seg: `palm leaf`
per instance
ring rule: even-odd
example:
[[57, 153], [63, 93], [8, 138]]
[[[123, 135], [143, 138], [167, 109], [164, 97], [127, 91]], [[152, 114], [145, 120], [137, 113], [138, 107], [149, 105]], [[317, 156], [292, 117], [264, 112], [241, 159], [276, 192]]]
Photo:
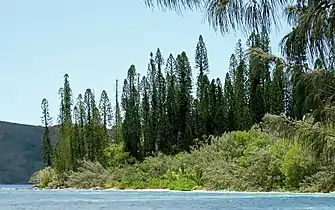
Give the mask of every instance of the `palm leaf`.
[[157, 6], [162, 9], [165, 10], [165, 9], [174, 10], [178, 12], [180, 12], [183, 10], [189, 9], [191, 10], [201, 8], [201, 6], [204, 1], [205, 0], [144, 0], [145, 4], [148, 6], [153, 8], [153, 7]]
[[152, 7], [158, 6], [159, 8], [173, 10], [180, 12], [187, 9], [191, 10], [196, 9], [200, 9], [204, 11], [208, 21], [212, 25], [214, 29], [224, 33], [241, 29], [248, 33], [253, 30], [260, 31], [264, 29], [269, 33], [272, 26], [279, 26], [280, 20], [279, 16], [289, 0], [144, 0], [147, 6]]

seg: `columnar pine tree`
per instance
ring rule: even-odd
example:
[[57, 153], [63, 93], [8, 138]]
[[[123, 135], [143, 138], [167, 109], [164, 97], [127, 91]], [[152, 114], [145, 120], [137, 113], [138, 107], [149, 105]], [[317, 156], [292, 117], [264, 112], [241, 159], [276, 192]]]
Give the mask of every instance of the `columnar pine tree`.
[[[250, 108], [253, 120], [253, 124], [255, 123], [259, 123], [263, 117], [266, 112], [265, 104], [265, 100], [264, 75], [264, 62], [258, 59], [254, 56], [249, 58], [249, 71], [250, 93]], [[251, 49], [256, 48], [260, 48], [262, 44], [261, 42], [260, 35], [253, 32], [250, 36], [247, 43]]]
[[59, 91], [61, 98], [61, 104], [59, 118], [60, 126], [59, 139], [56, 145], [55, 152], [55, 157], [54, 164], [57, 172], [62, 173], [73, 169], [74, 156], [73, 151], [73, 146], [72, 123], [72, 117], [71, 113], [72, 109], [72, 93], [69, 81], [69, 77], [66, 73], [64, 76], [64, 85]]
[[[272, 83], [270, 74], [270, 65], [269, 61], [263, 61], [263, 74], [262, 74], [264, 78], [263, 83], [264, 81], [264, 88], [265, 112], [268, 113], [270, 112], [271, 106], [271, 83]], [[260, 34], [261, 45], [261, 49], [267, 54], [271, 53], [270, 46], [270, 39], [265, 30], [261, 30], [263, 31]]]
[[215, 134], [216, 127], [215, 120], [214, 121], [218, 108], [219, 108], [217, 105], [217, 89], [215, 80], [214, 78], [211, 82], [209, 87], [208, 107], [209, 112], [208, 113], [208, 121], [207, 119], [208, 125], [207, 129], [208, 135], [212, 135]]
[[227, 115], [228, 113], [226, 112], [227, 108], [227, 101], [223, 94], [223, 88], [221, 82], [219, 78], [217, 78], [216, 81], [216, 97], [215, 110], [213, 118], [214, 126], [214, 134], [218, 136], [218, 135], [222, 135], [224, 132], [228, 131], [228, 125], [229, 123], [227, 118], [228, 116]]
[[246, 67], [244, 59], [244, 55], [240, 39], [239, 41], [236, 50], [236, 56], [239, 60], [238, 61], [238, 65], [235, 70], [234, 73], [235, 78], [233, 87], [234, 89], [234, 97], [235, 101], [234, 106], [234, 115], [235, 119], [236, 127], [239, 130], [244, 130], [248, 129], [251, 125], [250, 118], [250, 113], [248, 109], [247, 102], [247, 98], [246, 93], [247, 93], [245, 85], [245, 77]]
[[232, 83], [231, 83], [233, 86], [233, 82], [235, 81], [235, 71], [238, 65], [238, 62], [235, 55], [236, 54], [232, 54], [229, 61], [229, 76]]
[[275, 114], [278, 115], [282, 113], [284, 113], [285, 109], [284, 96], [284, 74], [283, 69], [284, 67], [282, 63], [278, 62], [277, 62], [274, 70], [273, 77], [273, 82], [272, 80], [270, 95], [271, 93], [271, 108], [270, 110], [271, 114]]
[[85, 144], [87, 153], [85, 156], [87, 160], [93, 161], [95, 160], [94, 153], [95, 144], [94, 133], [94, 127], [93, 114], [95, 107], [95, 98], [93, 94], [91, 89], [86, 89], [84, 96], [84, 102], [86, 110], [85, 137]]
[[77, 129], [75, 137], [77, 139], [76, 143], [77, 147], [77, 156], [76, 156], [78, 160], [83, 160], [85, 156], [87, 153], [87, 151], [85, 143], [85, 130], [86, 116], [84, 100], [82, 94], [79, 94], [77, 98], [77, 102], [74, 110], [74, 114], [76, 129]]
[[93, 152], [92, 150], [93, 157], [90, 161], [97, 161], [101, 163], [103, 166], [105, 163], [104, 150], [106, 147], [108, 143], [108, 138], [109, 140], [108, 132], [107, 135], [102, 121], [98, 106], [96, 105], [95, 100], [91, 100], [95, 102], [91, 105], [93, 109], [92, 116], [92, 127], [93, 132], [92, 137], [93, 137], [92, 142], [93, 143], [92, 148]]
[[122, 120], [121, 111], [119, 103], [118, 88], [118, 80], [116, 80], [116, 93], [115, 100], [116, 98], [115, 107], [115, 127], [115, 142], [117, 143], [121, 143], [123, 141]]
[[207, 52], [206, 46], [201, 35], [200, 34], [199, 40], [196, 47], [195, 62], [196, 63], [195, 67], [199, 72], [197, 80], [197, 108], [196, 106], [198, 116], [196, 118], [197, 122], [196, 123], [196, 133], [197, 137], [201, 139], [203, 134], [207, 136], [212, 134], [211, 127], [210, 111], [209, 104], [209, 94], [210, 83], [207, 75], [209, 72], [209, 68]]
[[158, 113], [157, 131], [158, 135], [157, 142], [157, 146], [159, 151], [165, 153], [169, 153], [170, 150], [168, 141], [168, 136], [166, 122], [167, 124], [166, 105], [166, 81], [164, 76], [163, 71], [164, 60], [159, 48], [158, 47], [155, 58], [155, 62], [157, 67], [157, 93], [158, 101], [157, 105]]
[[102, 139], [100, 140], [100, 144], [99, 153], [98, 155], [100, 160], [104, 158], [103, 152], [104, 150], [108, 145], [111, 142], [109, 134], [108, 129], [112, 124], [112, 116], [113, 116], [112, 112], [112, 108], [111, 103], [108, 96], [107, 92], [104, 89], [101, 94], [100, 100], [99, 103], [99, 108], [100, 120], [102, 125], [98, 126], [100, 127], [102, 126], [101, 131]]
[[299, 120], [303, 118], [304, 114], [306, 113], [305, 106], [305, 100], [307, 95], [306, 90], [305, 84], [303, 78], [307, 68], [307, 56], [305, 44], [305, 39], [300, 39], [302, 40], [294, 42], [291, 46], [290, 44], [290, 48], [286, 48], [286, 53], [288, 61], [291, 65], [290, 71], [291, 73], [291, 82], [290, 80], [291, 87], [291, 95], [292, 99], [291, 104], [291, 111], [290, 115], [295, 118]]
[[195, 61], [195, 69], [196, 67], [199, 71], [199, 75], [202, 75], [209, 74], [209, 65], [208, 60], [207, 49], [203, 39], [202, 35], [200, 35], [199, 38], [196, 48]]
[[190, 64], [187, 56], [185, 52], [183, 52], [177, 56], [176, 62], [176, 66], [178, 86], [178, 91], [177, 96], [179, 115], [178, 122], [179, 128], [178, 145], [179, 151], [190, 151], [190, 147], [193, 143], [193, 138], [191, 129], [192, 125], [191, 119], [191, 105], [192, 99], [191, 95], [192, 87], [192, 76], [191, 72], [192, 72]]
[[50, 117], [49, 110], [49, 105], [47, 99], [44, 98], [42, 101], [41, 105], [42, 113], [42, 122], [44, 129], [44, 131], [42, 143], [42, 154], [45, 167], [47, 167], [51, 166], [52, 162], [52, 149], [50, 139], [50, 127], [52, 118]]
[[150, 150], [151, 146], [150, 137], [150, 103], [149, 94], [150, 90], [149, 83], [147, 79], [147, 77], [143, 76], [141, 83], [142, 100], [141, 107], [142, 131], [143, 145], [143, 152], [144, 156], [150, 155], [151, 154]]
[[64, 172], [65, 170], [65, 160], [61, 153], [64, 142], [61, 137], [62, 137], [62, 133], [64, 128], [63, 123], [64, 125], [64, 111], [63, 88], [60, 88], [58, 91], [59, 96], [61, 101], [60, 104], [59, 112], [58, 117], [58, 122], [60, 126], [60, 129], [57, 137], [58, 137], [56, 144], [54, 148], [53, 157], [53, 163], [56, 171], [60, 174]]
[[122, 99], [122, 106], [125, 112], [125, 118], [123, 124], [123, 134], [125, 145], [125, 151], [129, 152], [132, 156], [138, 159], [141, 159], [140, 152], [140, 148], [141, 126], [139, 109], [138, 98], [137, 79], [135, 66], [131, 65], [128, 71], [127, 79], [124, 80], [124, 83]]
[[74, 165], [77, 166], [77, 160], [81, 160], [82, 159], [81, 155], [82, 153], [81, 136], [80, 127], [80, 123], [79, 110], [77, 105], [76, 104], [73, 111], [74, 115], [74, 119], [73, 132], [73, 140], [74, 138], [73, 145], [73, 154], [75, 161]]
[[157, 69], [155, 60], [153, 56], [153, 53], [150, 53], [150, 58], [148, 66], [148, 79], [150, 90], [149, 95], [150, 93], [150, 112], [149, 125], [150, 123], [149, 136], [147, 142], [147, 150], [145, 153], [149, 155], [156, 155], [158, 151], [158, 147], [157, 142], [159, 136], [158, 135], [157, 129], [159, 113], [158, 103], [158, 99], [157, 78]]
[[178, 146], [177, 142], [179, 130], [178, 122], [179, 118], [179, 109], [177, 99], [177, 95], [178, 91], [177, 87], [176, 66], [176, 62], [172, 54], [170, 54], [168, 58], [166, 63], [167, 85], [167, 97], [166, 101], [167, 121], [167, 132], [169, 135], [169, 145], [168, 147], [170, 151], [168, 154], [176, 154], [178, 151]]
[[293, 107], [292, 112], [292, 116], [297, 119], [300, 120], [302, 119], [306, 111], [305, 108], [305, 101], [307, 93], [306, 94], [306, 89], [305, 84], [303, 79], [304, 73], [304, 68], [301, 64], [297, 64], [293, 67], [292, 84], [292, 103]]
[[107, 127], [110, 127], [112, 124], [112, 108], [111, 103], [108, 96], [107, 92], [104, 89], [101, 94], [101, 95], [99, 103], [99, 112], [101, 116], [102, 121], [104, 128], [106, 131], [107, 133]]
[[226, 101], [225, 113], [227, 114], [227, 120], [228, 124], [227, 127], [227, 131], [232, 131], [236, 130], [236, 125], [235, 110], [234, 112], [235, 106], [235, 97], [233, 87], [231, 80], [230, 74], [228, 73], [227, 73], [225, 78], [224, 89], [224, 97]]
[[111, 127], [112, 123], [112, 108], [111, 103], [108, 96], [107, 92], [104, 89], [101, 94], [100, 100], [99, 103], [99, 111], [103, 127], [103, 134], [105, 139], [104, 144], [106, 144], [110, 143], [109, 135], [108, 132], [108, 128]]
[[[266, 113], [270, 112], [271, 104], [271, 87], [270, 68], [268, 60], [263, 60], [258, 57], [254, 56], [249, 56], [249, 74], [250, 96], [250, 102], [249, 106], [252, 113], [252, 123], [259, 123], [263, 117]], [[267, 35], [263, 33], [260, 34], [253, 32], [250, 36], [247, 43], [251, 51], [258, 49], [260, 49], [265, 53], [270, 53], [269, 44], [269, 39]]]

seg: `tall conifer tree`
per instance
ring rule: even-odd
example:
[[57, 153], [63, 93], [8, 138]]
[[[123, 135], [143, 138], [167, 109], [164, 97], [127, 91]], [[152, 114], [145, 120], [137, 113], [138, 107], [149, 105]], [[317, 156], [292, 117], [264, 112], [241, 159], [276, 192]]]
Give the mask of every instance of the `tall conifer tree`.
[[166, 101], [167, 117], [167, 132], [169, 135], [169, 143], [168, 150], [170, 150], [171, 151], [167, 153], [169, 154], [175, 154], [178, 152], [177, 145], [178, 147], [177, 142], [179, 130], [178, 122], [179, 116], [179, 112], [177, 98], [177, 94], [178, 90], [176, 72], [176, 61], [171, 53], [168, 58], [166, 63], [167, 85], [167, 97]]
[[215, 111], [213, 119], [214, 123], [214, 134], [217, 135], [221, 135], [225, 132], [228, 131], [228, 125], [229, 123], [227, 119], [227, 101], [223, 93], [223, 88], [221, 82], [219, 78], [217, 78], [216, 81], [216, 96]]
[[196, 134], [198, 138], [202, 138], [202, 134], [207, 136], [211, 134], [211, 121], [210, 117], [209, 96], [210, 83], [207, 75], [209, 72], [209, 68], [207, 52], [206, 46], [201, 35], [200, 36], [196, 47], [195, 62], [196, 63], [195, 67], [199, 72], [197, 78], [197, 107], [196, 106], [197, 111], [197, 115], [196, 120], [198, 121], [196, 124]]
[[61, 98], [61, 104], [59, 117], [60, 127], [59, 139], [56, 145], [55, 152], [55, 160], [54, 162], [57, 172], [62, 173], [73, 169], [74, 156], [73, 151], [73, 146], [72, 123], [72, 92], [69, 81], [69, 77], [66, 73], [64, 76], [64, 85], [59, 91]]
[[87, 153], [85, 142], [85, 129], [86, 117], [84, 99], [82, 95], [83, 94], [79, 94], [77, 98], [77, 100], [76, 105], [74, 111], [74, 115], [76, 128], [76, 130], [77, 128], [75, 137], [77, 140], [77, 159], [81, 160], [84, 159], [84, 158]]
[[119, 101], [119, 97], [118, 90], [119, 92], [118, 84], [118, 80], [116, 80], [116, 84], [115, 105], [115, 142], [118, 143], [122, 142], [123, 140], [122, 122], [121, 110], [120, 108]]
[[285, 109], [284, 98], [284, 79], [283, 64], [279, 62], [277, 62], [275, 67], [273, 75], [273, 79], [271, 87], [271, 111], [269, 111], [273, 114], [280, 115], [278, 114], [284, 113]]
[[236, 55], [235, 55], [238, 59], [238, 65], [235, 70], [234, 74], [235, 78], [234, 83], [233, 89], [234, 87], [234, 97], [235, 101], [234, 106], [234, 115], [235, 119], [236, 127], [239, 130], [244, 130], [249, 129], [249, 126], [251, 126], [250, 117], [250, 113], [247, 106], [247, 97], [246, 93], [247, 93], [245, 85], [245, 79], [246, 67], [244, 58], [244, 54], [241, 42], [241, 40], [239, 40], [237, 44], [236, 51]]
[[150, 120], [149, 122], [150, 116], [150, 112], [149, 89], [149, 83], [146, 77], [144, 75], [141, 82], [142, 98], [141, 107], [142, 131], [143, 143], [144, 145], [143, 152], [145, 156], [150, 155]]
[[158, 48], [156, 53], [155, 60], [157, 68], [157, 92], [158, 102], [157, 106], [158, 110], [158, 120], [157, 129], [158, 135], [157, 142], [158, 150], [164, 153], [169, 153], [169, 147], [167, 129], [166, 122], [167, 124], [166, 105], [166, 81], [164, 76], [163, 71], [164, 60], [159, 48]]
[[159, 133], [157, 132], [157, 128], [159, 115], [158, 98], [157, 77], [157, 68], [155, 60], [152, 51], [150, 54], [150, 58], [148, 66], [148, 77], [150, 89], [150, 113], [150, 133], [148, 141], [148, 154], [152, 155], [156, 155], [158, 151], [158, 146], [157, 142], [159, 137]]
[[179, 134], [178, 139], [179, 151], [190, 151], [190, 147], [192, 143], [193, 138], [191, 129], [192, 125], [191, 119], [191, 105], [192, 99], [191, 95], [192, 89], [192, 76], [191, 72], [192, 72], [188, 57], [184, 51], [178, 55], [176, 60], [176, 64], [178, 87], [179, 87], [177, 97], [179, 113], [178, 123], [179, 127]]
[[52, 149], [50, 139], [50, 127], [52, 118], [50, 116], [49, 111], [49, 107], [48, 100], [44, 98], [42, 101], [41, 105], [42, 113], [42, 122], [44, 129], [44, 131], [42, 143], [42, 149], [43, 159], [45, 166], [46, 167], [47, 167], [51, 166], [52, 162]]
[[236, 121], [234, 107], [235, 109], [235, 99], [233, 87], [231, 80], [230, 74], [228, 72], [225, 77], [224, 90], [224, 97], [226, 101], [225, 113], [227, 113], [227, 119], [228, 123], [227, 128], [228, 131], [232, 131], [236, 130]]
[[85, 92], [84, 97], [84, 101], [86, 109], [86, 114], [85, 133], [85, 142], [87, 154], [86, 155], [87, 159], [91, 161], [95, 161], [95, 153], [94, 155], [95, 149], [95, 139], [94, 126], [94, 122], [93, 118], [95, 106], [95, 98], [91, 89], [87, 88]]
[[125, 145], [125, 150], [131, 154], [134, 158], [141, 159], [140, 148], [141, 126], [139, 109], [138, 98], [138, 91], [137, 86], [138, 88], [137, 81], [138, 83], [137, 76], [135, 66], [131, 65], [128, 71], [127, 79], [125, 79], [124, 83], [122, 99], [122, 106], [125, 112], [125, 118], [123, 124], [123, 133]]

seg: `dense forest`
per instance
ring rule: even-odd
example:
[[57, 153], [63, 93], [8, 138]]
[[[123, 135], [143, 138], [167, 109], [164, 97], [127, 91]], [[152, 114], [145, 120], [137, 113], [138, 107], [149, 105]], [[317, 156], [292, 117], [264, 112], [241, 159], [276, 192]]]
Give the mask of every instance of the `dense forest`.
[[258, 32], [252, 32], [248, 38], [245, 45], [239, 40], [229, 62], [228, 70], [222, 83], [220, 78], [210, 78], [210, 66], [204, 40], [201, 35], [195, 47], [195, 64], [191, 64], [185, 51], [175, 56], [171, 54], [165, 60], [159, 49], [155, 53], [150, 53], [146, 75], [139, 75], [134, 65], [130, 66], [120, 94], [118, 81], [116, 79], [116, 96], [113, 106], [106, 91], [102, 91], [99, 102], [90, 88], [74, 99], [70, 84], [69, 74], [64, 76], [64, 86], [59, 89], [60, 103], [58, 122], [60, 126], [59, 138], [55, 146], [51, 148], [49, 129], [51, 123], [47, 98], [42, 101], [42, 120], [45, 130], [42, 144], [45, 169], [36, 173], [31, 180], [43, 187], [100, 187], [192, 189], [198, 187], [212, 189], [257, 190], [267, 191], [272, 190], [331, 191], [335, 186], [331, 165], [334, 158], [334, 115], [333, 98], [335, 87], [335, 77], [332, 65], [326, 66], [323, 58], [316, 58], [312, 66], [308, 61], [308, 50], [304, 42], [294, 42], [290, 48], [286, 50], [284, 59], [271, 54], [270, 40], [265, 30]]
[[[121, 99], [119, 104], [117, 80], [115, 107], [113, 110], [106, 91], [102, 91], [98, 104], [91, 89], [87, 89], [83, 95], [79, 94], [74, 105], [68, 75], [64, 75], [64, 86], [58, 90], [61, 100], [60, 104], [59, 123], [61, 127], [59, 140], [54, 150], [53, 162], [56, 170], [62, 172], [75, 169], [78, 160], [98, 161], [104, 165], [105, 158], [103, 152], [110, 143], [118, 143], [123, 142], [125, 151], [138, 160], [161, 153], [167, 155], [175, 155], [181, 152], [190, 152], [191, 147], [206, 142], [210, 144], [211, 136], [219, 136], [227, 132], [239, 130], [249, 130], [253, 124], [260, 123], [265, 113], [278, 114], [284, 113], [297, 119], [302, 119], [305, 113], [305, 97], [298, 92], [301, 84], [294, 80], [300, 79], [292, 77], [284, 72], [284, 64], [279, 62], [263, 61], [258, 57], [245, 53], [240, 39], [237, 44], [235, 53], [231, 55], [229, 70], [222, 85], [220, 78], [214, 79], [209, 78], [210, 67], [208, 61], [207, 49], [202, 36], [199, 36], [199, 40], [196, 46], [195, 62], [196, 76], [196, 90], [193, 94], [193, 85], [192, 68], [186, 53], [182, 52], [174, 58], [171, 53], [165, 62], [159, 48], [155, 54], [150, 53], [147, 75], [141, 77], [136, 71], [135, 66], [131, 65], [123, 84]], [[43, 141], [43, 153], [46, 166], [51, 166], [52, 153], [49, 144], [49, 127], [48, 102], [46, 98], [42, 100], [43, 122], [45, 129], [45, 137]], [[257, 47], [266, 52], [270, 52], [268, 35], [252, 33], [247, 42], [249, 50]], [[302, 64], [295, 70], [298, 77], [302, 77], [305, 61], [303, 55], [293, 61]], [[107, 130], [113, 123], [114, 136], [109, 136]]]

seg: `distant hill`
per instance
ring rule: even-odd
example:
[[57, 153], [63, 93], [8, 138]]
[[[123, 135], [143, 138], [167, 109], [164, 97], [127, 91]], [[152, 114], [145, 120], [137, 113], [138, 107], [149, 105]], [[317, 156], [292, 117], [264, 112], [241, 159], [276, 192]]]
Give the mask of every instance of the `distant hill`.
[[[43, 161], [41, 155], [41, 142], [44, 130], [42, 126], [36, 126], [19, 124], [0, 121], [0, 184], [13, 184], [26, 183], [31, 175], [37, 170], [43, 168]], [[51, 140], [54, 145], [58, 129], [59, 127], [55, 126], [51, 128]]]

